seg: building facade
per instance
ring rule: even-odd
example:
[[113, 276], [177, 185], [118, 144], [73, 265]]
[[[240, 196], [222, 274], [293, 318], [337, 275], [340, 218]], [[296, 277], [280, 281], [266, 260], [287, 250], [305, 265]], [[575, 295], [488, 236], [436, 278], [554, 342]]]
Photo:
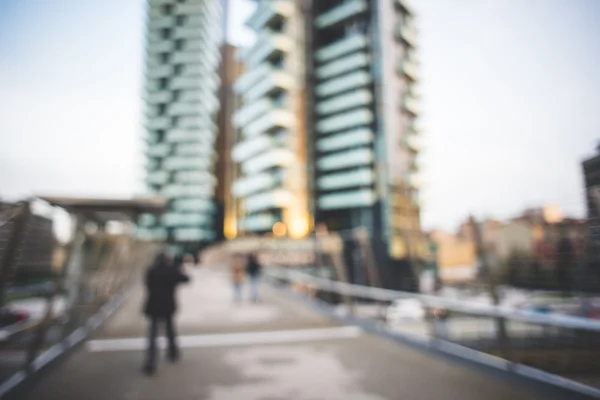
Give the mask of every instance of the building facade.
[[[417, 46], [414, 14], [404, 1], [378, 0], [328, 0], [312, 2], [312, 61], [315, 81], [313, 86], [315, 163], [315, 217], [317, 221], [326, 224], [329, 230], [344, 230], [362, 226], [370, 232], [382, 279], [388, 282], [410, 281], [414, 264], [406, 261], [421, 259], [426, 249], [420, 226], [418, 195], [418, 100]], [[360, 276], [355, 281], [362, 283]]]
[[230, 235], [273, 234], [298, 238], [306, 236], [310, 229], [307, 163], [307, 152], [305, 106], [306, 61], [305, 56], [305, 21], [300, 1], [260, 1], [246, 25], [256, 33], [256, 40], [254, 45], [241, 51], [239, 55], [245, 70], [233, 86], [240, 99], [234, 118], [236, 133], [235, 143], [232, 153], [234, 182], [232, 188], [235, 205], [226, 217], [236, 221]]
[[[383, 282], [410, 281], [415, 260], [427, 251], [420, 226], [418, 175], [419, 130], [418, 125], [418, 63], [416, 33], [413, 13], [403, 0], [274, 0], [257, 2], [257, 8], [246, 24], [256, 33], [256, 43], [241, 53], [246, 72], [236, 81], [235, 90], [242, 97], [234, 119], [237, 136], [232, 155], [236, 177], [233, 187], [236, 209], [229, 214], [236, 223], [236, 236], [273, 234], [279, 236], [304, 237], [320, 224], [330, 231], [345, 231], [360, 227], [366, 229], [371, 238]], [[363, 283], [367, 276], [349, 273], [356, 283]], [[348, 243], [348, 264], [352, 263], [352, 244]]]
[[149, 194], [161, 196], [167, 200], [167, 210], [163, 216], [143, 215], [140, 220], [139, 237], [150, 240], [164, 240], [192, 251], [217, 237], [215, 224], [216, 214], [215, 200], [217, 180], [215, 176], [217, 127], [216, 118], [220, 103], [218, 93], [220, 82], [218, 71], [221, 56], [223, 13], [221, 1], [188, 0], [184, 2], [175, 0], [149, 0], [146, 33], [145, 86], [145, 106], [146, 176], [145, 181]]

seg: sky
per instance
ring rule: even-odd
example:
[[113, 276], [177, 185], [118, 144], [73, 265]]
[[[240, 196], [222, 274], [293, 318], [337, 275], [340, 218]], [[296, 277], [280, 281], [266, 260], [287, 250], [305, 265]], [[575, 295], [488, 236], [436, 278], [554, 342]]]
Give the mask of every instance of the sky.
[[[518, 214], [524, 208], [552, 202], [569, 214], [582, 217], [584, 194], [580, 161], [593, 153], [600, 131], [600, 23], [600, 0], [411, 0], [418, 18], [421, 67], [421, 101], [424, 150], [421, 159], [423, 182], [422, 211], [424, 227], [452, 228], [469, 214], [502, 218]], [[129, 197], [141, 191], [143, 157], [141, 153], [142, 89], [144, 41], [144, 0], [0, 0], [0, 193], [0, 197], [13, 199], [34, 194], [113, 197]], [[254, 7], [249, 0], [230, 0], [229, 40], [237, 44], [250, 44], [252, 36], [242, 24]]]

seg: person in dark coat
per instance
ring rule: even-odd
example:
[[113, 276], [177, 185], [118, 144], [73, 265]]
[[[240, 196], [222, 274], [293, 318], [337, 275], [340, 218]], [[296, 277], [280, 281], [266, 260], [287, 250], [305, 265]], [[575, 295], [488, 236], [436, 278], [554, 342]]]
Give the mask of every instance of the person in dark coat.
[[246, 272], [250, 280], [251, 300], [256, 303], [259, 299], [259, 290], [261, 271], [261, 266], [258, 261], [254, 254], [250, 254], [247, 261]]
[[182, 283], [189, 282], [189, 277], [179, 268], [172, 264], [169, 259], [164, 253], [159, 253], [154, 262], [146, 272], [145, 281], [147, 292], [147, 296], [144, 309], [144, 314], [149, 318], [148, 344], [145, 363], [143, 369], [144, 373], [150, 375], [155, 372], [156, 364], [156, 354], [157, 350], [156, 341], [157, 331], [159, 325], [164, 325], [168, 340], [168, 357], [170, 361], [174, 362], [178, 360], [180, 355], [176, 340], [176, 334], [173, 322], [173, 317], [177, 309], [175, 294], [176, 287]]

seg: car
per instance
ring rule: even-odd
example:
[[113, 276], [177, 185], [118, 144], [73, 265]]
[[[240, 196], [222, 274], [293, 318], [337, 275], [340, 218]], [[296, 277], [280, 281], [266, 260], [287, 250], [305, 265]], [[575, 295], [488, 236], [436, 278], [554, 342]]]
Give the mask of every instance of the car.
[[389, 323], [395, 323], [403, 321], [408, 321], [423, 320], [426, 315], [426, 309], [419, 300], [413, 299], [399, 299], [393, 301], [387, 309], [386, 316], [386, 321]]
[[15, 309], [8, 307], [0, 309], [0, 329], [26, 320], [31, 316], [27, 312], [20, 310]]

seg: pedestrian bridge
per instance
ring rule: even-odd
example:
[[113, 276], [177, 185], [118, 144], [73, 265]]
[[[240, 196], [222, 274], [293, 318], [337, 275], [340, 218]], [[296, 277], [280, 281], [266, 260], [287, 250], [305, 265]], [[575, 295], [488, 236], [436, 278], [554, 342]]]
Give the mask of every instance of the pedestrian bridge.
[[162, 356], [155, 377], [146, 377], [141, 372], [145, 342], [146, 321], [142, 315], [143, 289], [141, 285], [130, 289], [114, 314], [85, 341], [32, 379], [26, 381], [12, 396], [24, 400], [133, 400], [198, 399], [221, 400], [314, 400], [479, 399], [577, 399], [590, 397], [494, 367], [493, 363], [479, 362], [451, 355], [451, 351], [442, 352], [380, 332], [358, 322], [361, 318], [345, 318], [283, 288], [264, 282], [261, 303], [233, 304], [227, 270], [204, 267], [192, 270], [192, 283], [180, 288], [177, 322], [182, 358], [177, 364], [170, 364]]

